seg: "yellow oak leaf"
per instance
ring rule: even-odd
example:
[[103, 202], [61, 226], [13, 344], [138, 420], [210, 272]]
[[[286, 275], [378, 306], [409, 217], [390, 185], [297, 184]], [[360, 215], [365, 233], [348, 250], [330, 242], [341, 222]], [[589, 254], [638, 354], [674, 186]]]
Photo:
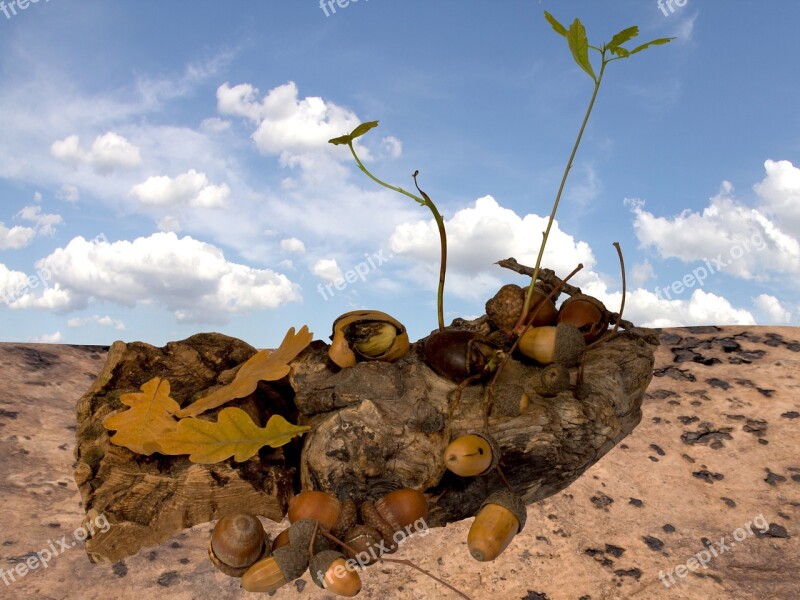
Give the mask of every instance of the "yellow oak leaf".
[[120, 402], [130, 408], [125, 411], [107, 416], [103, 421], [104, 428], [117, 431], [110, 438], [111, 442], [126, 447], [139, 454], [149, 455], [160, 450], [159, 441], [161, 436], [174, 430], [177, 424], [173, 416], [180, 408], [179, 404], [170, 397], [170, 385], [167, 380], [156, 377], [141, 386], [141, 393], [129, 393], [120, 395]]
[[189, 454], [189, 461], [200, 464], [210, 464], [222, 461], [233, 455], [235, 461], [242, 462], [256, 455], [260, 448], [266, 445], [276, 448], [289, 442], [292, 438], [308, 431], [310, 427], [293, 425], [278, 415], [273, 415], [264, 428], [258, 427], [246, 412], [236, 407], [226, 407], [219, 412], [217, 423], [201, 419], [189, 418], [179, 420], [175, 430], [160, 438], [160, 450], [166, 454]]
[[289, 362], [295, 358], [299, 353], [309, 345], [313, 338], [313, 334], [309, 332], [307, 326], [303, 326], [296, 335], [294, 327], [290, 328], [279, 347], [275, 351], [263, 350], [259, 351], [243, 364], [230, 384], [217, 389], [210, 394], [197, 400], [176, 413], [178, 417], [194, 417], [206, 411], [220, 406], [232, 400], [245, 397], [253, 393], [256, 389], [259, 381], [276, 381], [287, 375], [290, 371]]

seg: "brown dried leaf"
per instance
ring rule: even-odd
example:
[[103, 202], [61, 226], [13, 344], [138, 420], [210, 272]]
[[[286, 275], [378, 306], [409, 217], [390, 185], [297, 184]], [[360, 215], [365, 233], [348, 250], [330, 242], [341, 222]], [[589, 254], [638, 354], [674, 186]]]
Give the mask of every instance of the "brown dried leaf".
[[168, 454], [189, 454], [189, 461], [201, 464], [210, 464], [222, 461], [233, 455], [235, 461], [242, 462], [254, 456], [260, 448], [266, 445], [276, 448], [287, 443], [294, 437], [308, 431], [310, 427], [293, 425], [279, 415], [272, 415], [265, 428], [259, 428], [245, 411], [235, 407], [228, 407], [220, 410], [217, 422], [191, 418], [180, 420], [175, 430], [165, 435], [160, 441], [161, 452]]
[[307, 326], [303, 326], [296, 335], [294, 328], [290, 328], [280, 346], [275, 351], [261, 350], [245, 362], [238, 371], [234, 380], [229, 384], [217, 389], [209, 395], [199, 399], [176, 413], [178, 417], [194, 417], [206, 411], [222, 405], [234, 399], [246, 397], [255, 391], [259, 381], [276, 381], [287, 375], [290, 370], [289, 363], [304, 349], [310, 344], [314, 334], [309, 332]]
[[137, 453], [147, 455], [160, 451], [159, 440], [162, 436], [175, 430], [177, 424], [173, 416], [180, 408], [179, 404], [170, 397], [170, 385], [167, 380], [156, 377], [141, 386], [141, 393], [131, 393], [120, 395], [121, 403], [130, 407], [128, 410], [107, 416], [103, 421], [104, 428], [117, 431], [111, 436], [110, 441], [118, 445], [124, 446]]

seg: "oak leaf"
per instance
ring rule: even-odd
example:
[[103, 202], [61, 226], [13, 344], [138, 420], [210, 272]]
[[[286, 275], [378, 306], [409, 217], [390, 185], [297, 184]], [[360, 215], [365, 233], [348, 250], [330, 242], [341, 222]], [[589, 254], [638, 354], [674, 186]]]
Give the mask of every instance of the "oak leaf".
[[189, 461], [201, 464], [210, 464], [222, 461], [233, 455], [235, 461], [242, 462], [254, 456], [260, 448], [266, 445], [276, 448], [287, 443], [294, 437], [308, 431], [310, 427], [293, 425], [279, 415], [273, 415], [264, 428], [258, 427], [246, 412], [237, 407], [227, 407], [220, 411], [216, 422], [193, 418], [183, 419], [179, 421], [175, 430], [165, 435], [160, 441], [161, 451], [166, 454], [189, 454]]
[[253, 393], [256, 389], [259, 381], [276, 381], [281, 379], [290, 372], [289, 362], [308, 346], [313, 338], [313, 334], [309, 332], [307, 326], [303, 326], [296, 335], [294, 327], [290, 328], [281, 344], [275, 351], [261, 350], [254, 355], [243, 364], [230, 384], [217, 389], [210, 394], [197, 400], [191, 404], [177, 412], [178, 417], [194, 417], [206, 411], [220, 406], [232, 400], [245, 397]]
[[117, 431], [111, 436], [110, 441], [118, 445], [124, 446], [139, 454], [149, 455], [160, 450], [159, 439], [164, 435], [175, 430], [177, 424], [173, 416], [180, 408], [179, 404], [170, 397], [170, 385], [167, 380], [156, 377], [141, 386], [141, 393], [129, 393], [120, 395], [120, 402], [130, 408], [125, 411], [107, 416], [103, 421], [104, 428]]

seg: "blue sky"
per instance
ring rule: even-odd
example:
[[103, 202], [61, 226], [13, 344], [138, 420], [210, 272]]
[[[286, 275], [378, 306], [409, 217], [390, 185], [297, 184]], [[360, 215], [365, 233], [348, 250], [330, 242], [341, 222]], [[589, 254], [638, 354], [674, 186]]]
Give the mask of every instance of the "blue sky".
[[626, 26], [640, 25], [640, 41], [673, 35], [679, 39], [609, 66], [561, 204], [543, 263], [565, 276], [579, 261], [586, 266], [574, 281], [616, 310], [621, 299], [621, 278], [613, 241], [622, 244], [628, 275], [627, 317], [642, 325], [749, 324], [800, 324], [800, 80], [796, 75], [800, 4], [791, 0], [765, 2], [685, 0], [660, 9], [656, 0], [575, 1], [351, 0], [323, 11], [317, 0], [259, 3], [40, 0], [0, 4], [0, 340], [96, 343], [136, 339], [159, 345], [202, 331], [221, 331], [262, 347], [276, 345], [290, 326], [307, 325], [324, 339], [337, 315], [360, 307], [387, 311], [406, 324], [414, 340], [436, 327], [435, 294], [439, 242], [428, 210], [371, 182], [357, 170], [346, 148], [325, 143], [363, 121], [381, 120], [357, 147], [370, 169], [392, 183], [413, 190], [413, 171], [445, 217], [450, 247], [445, 320], [480, 315], [486, 300], [504, 283], [525, 280], [492, 264], [508, 255], [532, 265], [560, 178], [592, 90], [592, 82], [574, 63], [565, 42], [542, 19], [545, 9], [567, 24], [579, 16], [596, 45]]

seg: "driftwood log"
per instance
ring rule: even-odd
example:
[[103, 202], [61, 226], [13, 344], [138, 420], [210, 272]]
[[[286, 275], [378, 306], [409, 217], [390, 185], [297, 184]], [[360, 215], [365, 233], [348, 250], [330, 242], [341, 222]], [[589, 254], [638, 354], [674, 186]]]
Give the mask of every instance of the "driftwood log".
[[[365, 362], [341, 371], [327, 357], [327, 344], [316, 340], [293, 361], [291, 374], [279, 382], [261, 383], [253, 395], [230, 404], [244, 409], [262, 426], [273, 413], [312, 427], [312, 431], [279, 449], [263, 448], [257, 456], [241, 464], [230, 459], [214, 465], [196, 465], [181, 456], [142, 456], [110, 443], [102, 418], [123, 408], [119, 395], [138, 391], [141, 385], [156, 375], [170, 380], [172, 396], [182, 407], [233, 379], [238, 367], [257, 351], [242, 341], [219, 334], [201, 334], [158, 348], [139, 342], [113, 344], [103, 371], [77, 404], [76, 478], [89, 519], [103, 513], [112, 527], [88, 539], [85, 545], [91, 561], [117, 561], [144, 547], [159, 544], [180, 530], [234, 512], [251, 512], [278, 521], [283, 518], [289, 498], [300, 489], [319, 489], [360, 501], [404, 485], [425, 491], [431, 502], [428, 526], [440, 526], [473, 515], [486, 495], [505, 486], [496, 471], [483, 477], [459, 478], [445, 469], [442, 451], [454, 436], [483, 429], [484, 382], [467, 386], [452, 417], [448, 408], [456, 384], [436, 375], [422, 360], [423, 339], [413, 344], [409, 353], [397, 363]], [[529, 407], [516, 418], [492, 412], [488, 430], [502, 449], [501, 470], [513, 488], [529, 504], [561, 491], [632, 431], [641, 419], [641, 401], [651, 378], [657, 339], [642, 329], [617, 333], [585, 353], [582, 386], [575, 386], [579, 368], [569, 369], [574, 388], [550, 398], [537, 395], [532, 386], [538, 367], [511, 359], [495, 391], [524, 390], [530, 398]], [[471, 322], [456, 320], [452, 327], [480, 330], [488, 327], [485, 317]], [[202, 415], [215, 421], [218, 410]]]

